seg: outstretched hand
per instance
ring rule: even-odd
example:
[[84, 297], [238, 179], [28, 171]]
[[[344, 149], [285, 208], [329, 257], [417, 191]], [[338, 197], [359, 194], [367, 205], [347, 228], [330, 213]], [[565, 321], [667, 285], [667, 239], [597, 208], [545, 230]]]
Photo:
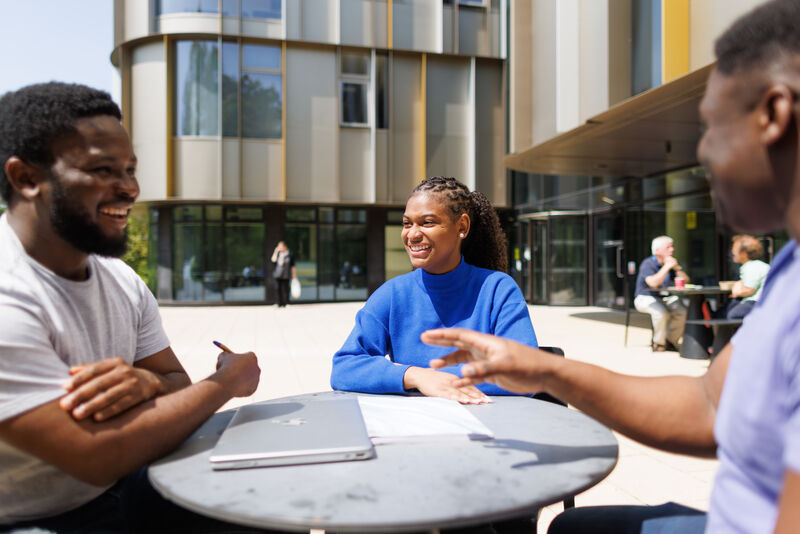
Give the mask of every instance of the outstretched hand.
[[533, 393], [545, 390], [545, 381], [551, 365], [556, 361], [554, 355], [499, 337], [459, 328], [428, 330], [421, 335], [422, 342], [432, 345], [455, 347], [459, 349], [443, 358], [431, 360], [430, 364], [432, 368], [437, 369], [461, 363], [466, 363], [462, 368], [462, 377], [453, 384], [456, 388], [483, 382], [490, 382], [510, 391], [518, 393]]

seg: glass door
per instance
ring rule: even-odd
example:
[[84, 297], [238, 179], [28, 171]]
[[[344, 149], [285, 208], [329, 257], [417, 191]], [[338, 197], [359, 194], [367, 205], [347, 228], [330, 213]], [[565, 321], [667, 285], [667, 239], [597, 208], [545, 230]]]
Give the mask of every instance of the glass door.
[[594, 271], [595, 281], [595, 289], [594, 302], [596, 306], [623, 309], [625, 304], [624, 285], [625, 281], [624, 232], [624, 214], [621, 210], [594, 216], [595, 267]]
[[547, 249], [548, 241], [548, 227], [547, 220], [533, 220], [530, 224], [530, 245], [526, 250], [526, 256], [529, 261], [530, 269], [531, 303], [544, 304], [548, 303], [548, 253]]

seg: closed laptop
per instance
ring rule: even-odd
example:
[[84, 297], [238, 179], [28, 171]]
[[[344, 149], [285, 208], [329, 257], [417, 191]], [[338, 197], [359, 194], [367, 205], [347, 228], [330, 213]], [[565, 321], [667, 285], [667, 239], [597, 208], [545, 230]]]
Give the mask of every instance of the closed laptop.
[[374, 449], [366, 430], [356, 398], [328, 400], [310, 400], [254, 404], [240, 407], [219, 440], [210, 457], [210, 461], [214, 470], [369, 459], [374, 456]]

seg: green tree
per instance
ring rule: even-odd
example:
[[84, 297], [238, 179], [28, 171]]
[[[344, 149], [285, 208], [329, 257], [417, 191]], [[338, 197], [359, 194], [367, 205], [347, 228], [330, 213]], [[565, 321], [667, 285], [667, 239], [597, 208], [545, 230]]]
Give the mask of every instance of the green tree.
[[128, 227], [128, 250], [122, 258], [127, 264], [133, 268], [151, 290], [155, 292], [156, 272], [149, 260], [149, 218], [147, 210], [134, 210], [129, 218]]

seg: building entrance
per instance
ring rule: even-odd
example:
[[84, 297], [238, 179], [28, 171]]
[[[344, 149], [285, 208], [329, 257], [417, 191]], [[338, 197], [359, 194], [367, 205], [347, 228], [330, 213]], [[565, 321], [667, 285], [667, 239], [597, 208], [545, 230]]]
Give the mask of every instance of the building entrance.
[[612, 212], [594, 216], [595, 265], [594, 274], [594, 302], [595, 306], [624, 309], [625, 303], [624, 287], [625, 277], [624, 217], [624, 212], [620, 209]]

